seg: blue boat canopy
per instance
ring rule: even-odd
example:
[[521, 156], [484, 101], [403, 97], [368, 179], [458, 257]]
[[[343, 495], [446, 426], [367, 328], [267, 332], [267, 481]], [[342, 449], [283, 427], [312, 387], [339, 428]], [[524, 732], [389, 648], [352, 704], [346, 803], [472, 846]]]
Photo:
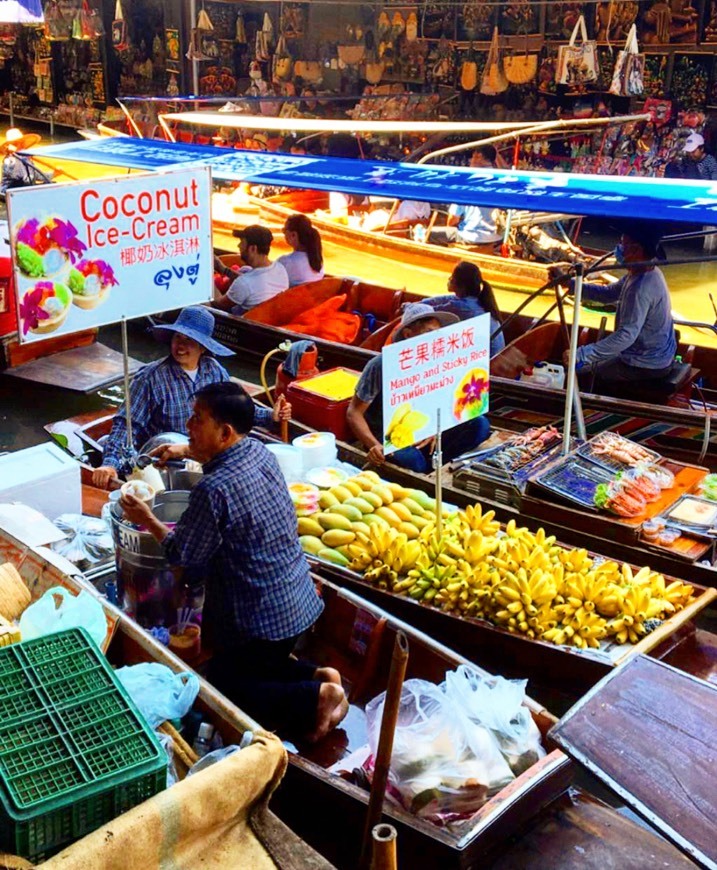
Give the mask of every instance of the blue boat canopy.
[[0, 23], [7, 24], [37, 24], [44, 22], [44, 15], [41, 0], [0, 0]]
[[159, 171], [189, 164], [210, 165], [214, 181], [242, 181], [273, 186], [335, 191], [356, 194], [443, 203], [490, 206], [499, 208], [595, 216], [614, 219], [640, 218], [697, 224], [717, 224], [717, 182], [521, 171], [382, 162], [238, 150], [124, 137], [120, 137], [34, 148], [28, 155], [141, 170]]

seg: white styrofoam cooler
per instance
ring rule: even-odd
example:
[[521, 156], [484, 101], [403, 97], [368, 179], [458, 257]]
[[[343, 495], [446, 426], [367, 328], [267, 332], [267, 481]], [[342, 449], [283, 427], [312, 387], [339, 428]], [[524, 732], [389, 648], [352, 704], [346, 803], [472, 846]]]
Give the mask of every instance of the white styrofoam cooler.
[[38, 510], [51, 520], [64, 513], [82, 514], [81, 483], [80, 464], [55, 444], [49, 442], [0, 456], [0, 502], [20, 502]]

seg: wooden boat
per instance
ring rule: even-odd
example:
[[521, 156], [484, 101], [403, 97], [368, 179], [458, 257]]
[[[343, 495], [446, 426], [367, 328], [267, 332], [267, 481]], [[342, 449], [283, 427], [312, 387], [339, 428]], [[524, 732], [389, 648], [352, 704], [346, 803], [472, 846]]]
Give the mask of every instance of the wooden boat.
[[[214, 867], [221, 856], [230, 857], [237, 862], [258, 861], [251, 866], [267, 870], [271, 868], [331, 870], [332, 866], [310, 847], [269, 809], [269, 801], [285, 767], [285, 753], [275, 735], [263, 734], [247, 759], [256, 790], [247, 806], [233, 806], [236, 817], [226, 816], [227, 806], [219, 810], [215, 821], [219, 828], [219, 836], [195, 818], [183, 820], [182, 826], [170, 821], [161, 827], [164, 837], [159, 847], [164, 859], [180, 870], [196, 866], [186, 861], [187, 839], [192, 837], [204, 845], [202, 859]], [[0, 529], [0, 563], [9, 562], [15, 565], [35, 601], [48, 590], [59, 586], [76, 595], [83, 590], [95, 593], [94, 587], [88, 583], [72, 564], [48, 549], [28, 547], [5, 531]], [[150, 661], [161, 662], [178, 674], [186, 670], [186, 665], [119, 611], [103, 599], [108, 628], [104, 649], [112, 665], [116, 667]], [[260, 732], [260, 726], [202, 680], [195, 706], [204, 720], [214, 725], [223, 736], [227, 744], [239, 742], [244, 731]], [[89, 866], [118, 867], [115, 854], [112, 861], [102, 853], [103, 843], [123, 836], [109, 824], [106, 829], [85, 836], [45, 865], [51, 867], [63, 866], [77, 870]], [[165, 806], [163, 810], [167, 819], [177, 812], [177, 806]], [[186, 771], [177, 758], [177, 770], [182, 777]], [[136, 810], [149, 814], [148, 801]], [[191, 756], [192, 749], [185, 745], [181, 748]], [[149, 850], [144, 855], [145, 861], [155, 850]], [[6, 866], [21, 866], [12, 862]]]
[[[272, 798], [271, 812], [261, 800], [252, 818], [252, 829], [263, 841], [276, 866], [291, 870], [295, 867], [329, 868], [296, 837], [297, 833], [339, 867], [355, 867], [368, 793], [349, 781], [328, 772], [327, 768], [367, 739], [360, 706], [384, 687], [396, 631], [406, 633], [410, 648], [408, 674], [439, 682], [447, 670], [464, 661], [461, 657], [352, 594], [322, 582], [321, 588], [326, 608], [306, 651], [315, 661], [340, 667], [351, 689], [352, 709], [343, 726], [312, 749], [290, 754], [286, 774]], [[419, 820], [393, 805], [385, 805], [385, 814], [399, 832], [399, 866], [452, 867], [468, 870], [485, 864], [487, 854], [502, 867], [513, 866], [509, 857], [537, 851], [553, 858], [547, 867], [574, 868], [572, 854], [579, 853], [581, 867], [625, 866], [625, 846], [633, 857], [648, 855], [674, 868], [691, 866], [671, 845], [604, 804], [575, 790], [566, 791], [575, 769], [567, 757], [547, 744], [548, 754], [490, 801], [455, 834]], [[107, 653], [112, 664], [123, 665], [155, 660], [180, 673], [188, 667], [112, 605], [104, 604], [113, 633]], [[28, 548], [6, 533], [0, 531], [0, 557], [16, 564], [35, 598], [57, 583], [75, 592], [88, 586], [81, 576], [66, 575], [61, 562], [53, 564], [45, 554]], [[226, 744], [237, 743], [246, 729], [259, 732], [261, 727], [203, 680], [196, 706], [205, 720], [216, 725]], [[534, 701], [525, 702], [543, 736], [556, 719]]]

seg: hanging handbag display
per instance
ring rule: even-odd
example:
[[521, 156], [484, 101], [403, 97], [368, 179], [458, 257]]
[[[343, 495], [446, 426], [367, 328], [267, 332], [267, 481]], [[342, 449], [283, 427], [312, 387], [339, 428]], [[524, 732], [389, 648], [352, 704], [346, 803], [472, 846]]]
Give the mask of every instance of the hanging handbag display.
[[300, 77], [304, 82], [312, 84], [317, 84], [321, 82], [323, 73], [321, 64], [317, 61], [297, 60], [294, 65], [294, 73], [295, 77]]
[[634, 23], [630, 29], [623, 49], [618, 53], [609, 90], [611, 94], [619, 96], [633, 96], [642, 95], [644, 88], [644, 73], [645, 59], [644, 54], [640, 54], [637, 39], [636, 25]]
[[44, 19], [44, 29], [46, 38], [50, 41], [64, 41], [69, 39], [72, 33], [72, 21], [64, 17], [56, 1], [50, 0], [45, 7]]
[[287, 48], [285, 39], [282, 33], [278, 41], [273, 63], [273, 78], [283, 81], [287, 81], [291, 78], [293, 62]]
[[[560, 46], [558, 52], [558, 61], [556, 71], [556, 83], [576, 88], [596, 81], [598, 77], [599, 67], [596, 41], [588, 40], [584, 16], [581, 14], [573, 30], [568, 44]], [[581, 43], [577, 43], [578, 34], [581, 38]]]
[[197, 21], [197, 26], [191, 30], [190, 43], [189, 48], [186, 54], [187, 59], [194, 61], [209, 60], [217, 60], [220, 55], [219, 43], [214, 33], [214, 27], [205, 9], [202, 9], [199, 13]]
[[508, 55], [503, 58], [503, 66], [506, 78], [510, 84], [521, 85], [529, 83], [535, 80], [538, 69], [538, 55], [529, 53], [528, 48], [528, 36], [526, 35], [524, 52]]
[[503, 70], [499, 33], [497, 26], [494, 29], [486, 63], [481, 81], [480, 92], [485, 95], [493, 96], [504, 92], [508, 88], [509, 83]]
[[467, 54], [461, 65], [460, 74], [460, 88], [466, 91], [473, 91], [476, 87], [478, 82], [477, 77], [477, 64], [475, 60], [472, 42]]
[[124, 21], [121, 3], [121, 0], [116, 0], [115, 13], [115, 18], [112, 23], [111, 36], [112, 47], [118, 52], [126, 50], [129, 46], [129, 40], [127, 34], [126, 22]]

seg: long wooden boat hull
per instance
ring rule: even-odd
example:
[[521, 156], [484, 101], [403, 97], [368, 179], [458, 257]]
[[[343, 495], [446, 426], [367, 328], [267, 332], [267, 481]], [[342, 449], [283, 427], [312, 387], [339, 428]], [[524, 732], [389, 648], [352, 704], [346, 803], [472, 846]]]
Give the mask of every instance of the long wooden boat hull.
[[[475, 825], [469, 824], [460, 838], [387, 807], [388, 819], [399, 828], [399, 866], [469, 869], [487, 866], [550, 866], [559, 870], [576, 867], [644, 866], [625, 862], [627, 856], [650, 856], [665, 866], [680, 868], [692, 865], [662, 839], [599, 801], [578, 791], [564, 792], [573, 774], [573, 764], [561, 751], [554, 750], [486, 805]], [[310, 866], [320, 870], [330, 870], [330, 865], [306, 845], [311, 843], [339, 867], [355, 868], [368, 793], [326, 772], [324, 755], [340, 752], [335, 741], [315, 754], [315, 760], [292, 755], [284, 778], [272, 799], [271, 812], [262, 800], [251, 813], [253, 833], [263, 841], [275, 867], [293, 870]], [[410, 652], [408, 676], [420, 676], [435, 681], [463, 659], [356, 597], [325, 585], [324, 594], [332, 616], [349, 616], [348, 624], [375, 620], [367, 654], [359, 656], [358, 678], [353, 685], [369, 697], [386, 681], [377, 645], [390, 655], [396, 630], [408, 634]], [[156, 660], [178, 673], [188, 667], [116, 608], [105, 603], [108, 621], [114, 632], [107, 655], [116, 666]], [[75, 592], [88, 587], [81, 576], [68, 576], [61, 561], [53, 565], [44, 554], [28, 549], [7, 533], [0, 532], [0, 557], [17, 565], [34, 598], [58, 583]], [[245, 730], [261, 731], [260, 726], [202, 679], [196, 707], [205, 719], [216, 725], [226, 744], [238, 742]], [[346, 648], [346, 620], [327, 620], [329, 645]], [[529, 708], [543, 735], [555, 720], [543, 708], [528, 700]]]

